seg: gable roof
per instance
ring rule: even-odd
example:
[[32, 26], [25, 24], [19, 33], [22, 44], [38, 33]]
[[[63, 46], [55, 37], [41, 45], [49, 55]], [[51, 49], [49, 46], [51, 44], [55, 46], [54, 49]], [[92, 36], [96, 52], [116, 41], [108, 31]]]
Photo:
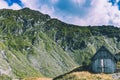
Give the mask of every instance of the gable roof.
[[105, 50], [106, 52], [107, 50], [108, 54], [110, 54], [117, 63], [117, 58], [115, 57], [116, 56], [112, 54], [105, 46], [101, 46], [101, 47], [95, 54], [91, 59], [92, 61], [95, 60], [95, 56], [100, 53], [97, 52]]

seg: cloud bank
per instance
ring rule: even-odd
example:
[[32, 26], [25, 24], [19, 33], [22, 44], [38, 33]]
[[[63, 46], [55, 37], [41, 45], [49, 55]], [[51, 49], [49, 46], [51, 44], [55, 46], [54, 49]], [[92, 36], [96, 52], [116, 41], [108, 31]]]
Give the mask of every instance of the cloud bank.
[[[82, 26], [93, 25], [114, 25], [120, 27], [120, 0], [18, 0], [18, 2], [15, 1], [17, 0], [1, 0], [0, 3], [0, 9], [4, 8], [15, 9], [20, 9], [24, 7], [28, 7], [35, 10], [40, 10], [38, 11], [42, 12], [46, 14], [48, 14], [53, 18], [57, 18], [67, 23], [78, 25], [84, 25]], [[12, 5], [9, 5], [7, 1], [11, 1], [12, 3]]]

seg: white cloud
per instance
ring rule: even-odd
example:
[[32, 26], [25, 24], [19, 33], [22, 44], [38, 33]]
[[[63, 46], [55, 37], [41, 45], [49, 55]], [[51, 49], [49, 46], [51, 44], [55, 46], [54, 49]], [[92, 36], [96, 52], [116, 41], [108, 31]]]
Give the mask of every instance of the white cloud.
[[107, 2], [107, 0], [91, 0], [91, 7], [89, 8], [90, 12], [89, 10], [88, 14], [84, 15], [86, 16], [81, 18], [78, 16], [70, 16], [66, 17], [69, 19], [65, 20], [69, 23], [71, 23], [79, 25], [114, 25], [120, 27], [120, 10], [119, 12], [118, 7], [117, 5], [113, 6], [112, 5], [112, 4]]
[[80, 5], [85, 3], [87, 1], [85, 0], [72, 0], [72, 2], [76, 4], [80, 4]]
[[54, 13], [55, 12], [54, 7], [50, 7], [47, 5], [42, 5], [39, 9], [39, 11], [43, 13], [48, 14], [52, 17], [56, 17]]
[[30, 9], [39, 10], [39, 0], [21, 0], [24, 5], [24, 7], [29, 7]]
[[96, 25], [105, 24], [109, 24], [109, 20], [110, 18], [109, 13], [110, 13], [112, 12], [108, 12], [110, 11], [108, 10], [112, 8], [111, 4], [106, 1], [108, 0], [99, 0], [95, 1], [97, 0], [92, 0], [91, 5], [92, 5], [91, 9], [92, 9], [90, 13], [86, 16], [89, 16], [87, 17], [87, 21], [88, 23], [86, 24], [90, 24], [90, 22], [93, 26], [93, 24]]
[[[92, 0], [92, 6], [95, 8], [91, 8], [92, 10], [91, 11], [87, 16], [87, 21], [88, 23], [87, 24], [97, 25], [112, 24], [117, 25], [115, 26], [120, 26], [120, 22], [119, 24], [120, 20], [120, 11], [119, 11], [117, 6], [112, 6], [112, 4], [107, 2], [107, 0], [99, 0], [95, 1], [97, 0]], [[110, 23], [111, 22], [113, 23]]]
[[12, 4], [14, 5], [10, 7], [9, 5], [8, 7], [8, 5], [5, 1], [1, 0], [0, 3], [0, 9], [5, 9], [3, 8], [8, 9], [12, 9], [17, 10], [22, 8], [17, 4]]
[[[48, 14], [52, 17], [56, 17], [54, 13], [55, 9], [54, 11], [54, 7], [51, 6], [51, 7], [46, 4], [42, 4], [39, 0], [21, 0], [25, 7], [29, 7], [30, 9], [37, 10], [45, 14]], [[59, 0], [51, 0], [52, 3], [55, 3]]]
[[54, 5], [56, 3], [60, 0], [50, 0]]
[[[48, 14], [52, 17], [56, 17], [54, 15], [54, 8], [49, 6], [45, 4], [40, 3], [40, 1], [38, 0], [21, 0], [23, 3], [25, 7], [29, 7], [30, 9], [37, 10], [43, 13]], [[59, 0], [52, 0], [53, 3], [57, 2]]]
[[[68, 23], [78, 25], [86, 25], [84, 26], [91, 25], [111, 25], [120, 26], [120, 11], [118, 9], [117, 5], [113, 6], [112, 5], [111, 3], [108, 3], [108, 0], [91, 0], [91, 4], [90, 2], [91, 8], [90, 6], [87, 12], [89, 12], [84, 16], [86, 17], [80, 17], [77, 15], [72, 15], [72, 16], [68, 14], [60, 12], [56, 12], [54, 8], [55, 7], [51, 7], [47, 5], [42, 5], [40, 9], [39, 7], [39, 11], [40, 11], [44, 13], [46, 13], [53, 17], [56, 17], [61, 20]], [[84, 0], [71, 0], [74, 1], [74, 5], [76, 5], [76, 3], [83, 4], [85, 4], [86, 1]], [[84, 7], [83, 9], [85, 9]]]

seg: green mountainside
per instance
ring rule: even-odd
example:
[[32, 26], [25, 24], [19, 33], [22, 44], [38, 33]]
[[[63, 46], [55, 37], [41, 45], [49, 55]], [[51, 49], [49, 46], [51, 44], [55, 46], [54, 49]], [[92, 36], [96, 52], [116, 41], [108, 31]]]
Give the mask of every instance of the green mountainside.
[[0, 10], [0, 74], [2, 74], [9, 77], [15, 78], [36, 77], [54, 77], [64, 73], [68, 72], [76, 67], [80, 66], [83, 64], [88, 64], [90, 63], [90, 59], [94, 54], [97, 50], [99, 48], [103, 45], [107, 47], [113, 54], [119, 53], [120, 51], [120, 28], [119, 28], [112, 26], [83, 26], [79, 26], [68, 24], [67, 24], [56, 19], [52, 19], [49, 15], [43, 14], [37, 11], [31, 10], [28, 8], [23, 8], [25, 9], [17, 10], [12, 10], [4, 9]]

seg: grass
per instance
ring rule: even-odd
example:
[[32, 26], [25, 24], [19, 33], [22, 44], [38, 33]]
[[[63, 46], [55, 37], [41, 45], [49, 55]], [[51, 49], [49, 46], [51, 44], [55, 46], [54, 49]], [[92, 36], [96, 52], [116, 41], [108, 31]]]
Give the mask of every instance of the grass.
[[103, 74], [105, 73], [95, 74], [90, 72], [89, 66], [80, 66], [82, 67], [78, 67], [71, 71], [62, 75], [56, 77], [52, 80], [113, 80], [112, 77], [112, 75], [110, 74]]
[[12, 78], [8, 77], [10, 76], [4, 75], [0, 75], [0, 80], [12, 80]]
[[104, 73], [100, 74], [93, 74], [89, 72], [85, 71], [81, 71], [83, 72], [76, 72], [70, 73], [65, 75], [60, 78], [60, 77], [53, 80], [113, 80], [111, 75], [109, 74], [102, 74]]

